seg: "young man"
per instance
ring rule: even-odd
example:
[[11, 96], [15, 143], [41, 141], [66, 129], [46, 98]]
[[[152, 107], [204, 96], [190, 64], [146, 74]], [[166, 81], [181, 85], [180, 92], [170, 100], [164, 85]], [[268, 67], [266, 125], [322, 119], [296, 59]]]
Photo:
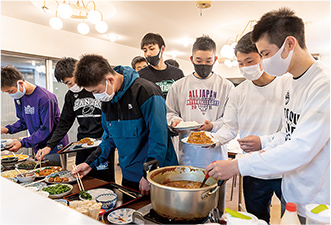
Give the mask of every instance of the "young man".
[[178, 68], [179, 68], [179, 64], [176, 60], [172, 59], [168, 59], [164, 61], [165, 64], [177, 67]]
[[[239, 130], [241, 138], [254, 135], [259, 136], [263, 139], [262, 143], [270, 142], [273, 134], [277, 132], [281, 129], [282, 107], [285, 94], [285, 86], [288, 81], [289, 76], [286, 76], [277, 78], [268, 74], [262, 70], [261, 62], [262, 58], [255, 46], [251, 41], [251, 31], [242, 37], [238, 42], [235, 48], [235, 52], [241, 73], [247, 80], [243, 82], [231, 91], [222, 119], [224, 123], [217, 131], [214, 135], [215, 138], [219, 139], [221, 144], [225, 144], [236, 137]], [[281, 175], [265, 177], [260, 178], [249, 176], [243, 176], [243, 187], [246, 209], [249, 212], [269, 223], [270, 219], [270, 204], [274, 192], [281, 201]], [[256, 150], [261, 150], [261, 144], [259, 146]], [[243, 148], [248, 148], [244, 145]]]
[[148, 66], [148, 62], [147, 61], [144, 57], [140, 56], [137, 56], [133, 58], [131, 64], [132, 68], [138, 72], [140, 70]]
[[305, 217], [305, 205], [314, 202], [320, 204], [330, 204], [330, 79], [329, 70], [321, 63], [313, 59], [306, 46], [305, 41], [303, 20], [295, 15], [293, 11], [285, 8], [266, 13], [255, 26], [252, 35], [252, 41], [256, 43], [257, 48], [263, 59], [262, 66], [266, 73], [276, 76], [280, 76], [287, 72], [293, 75], [286, 87], [285, 101], [283, 107], [283, 126], [282, 131], [277, 133], [272, 141], [260, 152], [255, 152], [244, 158], [231, 161], [218, 161], [206, 167], [206, 171], [209, 171], [209, 175], [218, 179], [227, 179], [239, 173], [244, 176], [266, 176], [283, 174], [282, 183], [282, 194], [285, 202], [294, 202], [297, 206], [297, 211], [301, 221], [304, 225]]
[[[76, 118], [79, 125], [77, 135], [77, 140], [88, 137], [89, 138], [102, 138], [103, 130], [101, 123], [101, 104], [100, 100], [95, 99], [92, 93], [87, 91], [76, 84], [75, 83], [73, 75], [74, 70], [77, 60], [73, 58], [63, 58], [56, 64], [54, 74], [58, 82], [61, 82], [67, 85], [69, 89], [65, 96], [65, 100], [60, 119], [58, 125], [51, 138], [47, 143], [46, 147], [37, 152], [36, 158], [40, 160], [52, 150], [56, 145], [68, 132], [72, 126]], [[114, 154], [111, 154], [109, 159], [106, 163], [106, 169], [96, 168], [91, 171], [89, 175], [101, 179], [108, 181], [115, 181], [114, 172]], [[95, 148], [92, 148], [76, 152], [76, 163], [77, 165], [85, 161], [87, 158]]]
[[157, 158], [161, 166], [177, 165], [178, 163], [176, 156], [169, 134], [168, 128], [166, 122], [166, 108], [165, 101], [159, 88], [152, 83], [144, 79], [139, 78], [138, 73], [129, 67], [118, 66], [112, 69], [106, 59], [101, 56], [95, 55], [85, 55], [77, 64], [74, 74], [76, 83], [80, 86], [93, 93], [96, 98], [102, 101], [102, 124], [105, 132], [103, 142], [100, 144], [101, 150], [93, 152], [86, 162], [78, 165], [77, 169], [73, 170], [73, 174], [79, 173], [80, 175], [84, 175], [107, 159], [112, 147], [118, 149], [119, 159], [119, 163], [123, 173], [122, 185], [141, 191], [144, 195], [148, 194], [150, 189], [148, 181], [144, 178], [143, 167], [143, 163]]
[[144, 56], [147, 60], [149, 64], [148, 66], [141, 70], [139, 72], [140, 77], [148, 80], [158, 85], [161, 89], [165, 98], [172, 84], [177, 80], [185, 76], [184, 75], [181, 69], [172, 66], [164, 63], [163, 59], [163, 55], [166, 46], [164, 41], [161, 35], [152, 33], [147, 33], [141, 41], [141, 48], [144, 52]]
[[[20, 141], [16, 141], [11, 144], [9, 151], [17, 152], [22, 147], [33, 148], [35, 154], [40, 149], [46, 146], [47, 141], [49, 140], [57, 125], [60, 117], [60, 113], [56, 96], [47, 90], [43, 88], [25, 81], [21, 73], [15, 68], [7, 66], [1, 68], [1, 91], [6, 92], [13, 98], [14, 98], [16, 110], [16, 114], [19, 120], [13, 124], [5, 127], [1, 127], [1, 134], [7, 133], [11, 134], [28, 129], [30, 136], [24, 138]], [[58, 154], [54, 154], [61, 148], [68, 144], [68, 137], [66, 134], [63, 138], [59, 139], [57, 143], [54, 143], [54, 147], [49, 156], [45, 158], [60, 164], [60, 159]]]
[[[212, 72], [213, 65], [217, 59], [216, 52], [216, 45], [214, 41], [207, 36], [203, 36], [196, 39], [192, 49], [191, 61], [194, 66], [194, 72], [175, 82], [170, 89], [166, 100], [167, 106], [167, 119], [169, 126], [174, 127], [178, 125], [181, 121], [195, 121], [204, 125], [199, 130], [211, 131], [214, 123], [220, 123], [218, 121], [223, 114], [224, 107], [230, 91], [233, 87], [232, 83], [219, 75]], [[204, 148], [180, 142], [179, 147], [180, 156], [179, 159], [181, 165], [204, 167], [215, 160], [228, 159], [227, 150], [225, 146], [220, 146], [216, 148]], [[225, 186], [222, 186], [220, 193], [219, 209], [223, 214], [224, 206]], [[179, 140], [189, 135], [188, 131], [179, 133]]]

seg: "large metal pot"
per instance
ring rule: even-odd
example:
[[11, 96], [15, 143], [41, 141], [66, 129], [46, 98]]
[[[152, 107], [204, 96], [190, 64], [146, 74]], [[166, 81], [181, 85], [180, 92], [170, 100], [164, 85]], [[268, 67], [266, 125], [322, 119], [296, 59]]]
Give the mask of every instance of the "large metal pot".
[[159, 168], [148, 173], [147, 175], [147, 179], [150, 183], [151, 187], [150, 196], [151, 194], [151, 201], [153, 208], [159, 215], [174, 221], [178, 221], [199, 220], [207, 217], [210, 211], [217, 206], [219, 194], [218, 191], [219, 187], [216, 179], [210, 177], [206, 182], [209, 187], [190, 189], [179, 188], [161, 185], [168, 180], [170, 181], [183, 180], [202, 182], [205, 176], [203, 168], [187, 166], [169, 166], [167, 167]]

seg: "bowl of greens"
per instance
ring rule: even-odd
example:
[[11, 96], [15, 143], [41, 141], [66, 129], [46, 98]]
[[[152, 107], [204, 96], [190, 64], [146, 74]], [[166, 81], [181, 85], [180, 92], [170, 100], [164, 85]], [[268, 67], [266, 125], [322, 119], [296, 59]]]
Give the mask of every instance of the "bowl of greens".
[[49, 198], [54, 198], [52, 199], [59, 198], [60, 198], [69, 194], [73, 188], [73, 186], [69, 184], [53, 184], [55, 185], [50, 185], [41, 189], [44, 191], [47, 191], [49, 194]]
[[89, 191], [81, 190], [79, 194], [79, 199], [82, 200], [92, 200], [92, 195], [88, 192]]

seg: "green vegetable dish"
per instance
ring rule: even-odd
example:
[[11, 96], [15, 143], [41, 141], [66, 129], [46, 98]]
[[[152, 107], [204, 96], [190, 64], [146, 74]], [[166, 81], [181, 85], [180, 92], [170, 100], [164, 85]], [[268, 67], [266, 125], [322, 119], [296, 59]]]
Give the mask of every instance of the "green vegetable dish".
[[50, 192], [48, 193], [51, 195], [55, 195], [64, 193], [70, 190], [71, 188], [68, 186], [66, 185], [58, 184], [54, 186], [49, 186], [42, 189], [44, 191]]
[[91, 200], [92, 198], [92, 196], [84, 190], [81, 190], [79, 194], [81, 197], [82, 198], [87, 200]]

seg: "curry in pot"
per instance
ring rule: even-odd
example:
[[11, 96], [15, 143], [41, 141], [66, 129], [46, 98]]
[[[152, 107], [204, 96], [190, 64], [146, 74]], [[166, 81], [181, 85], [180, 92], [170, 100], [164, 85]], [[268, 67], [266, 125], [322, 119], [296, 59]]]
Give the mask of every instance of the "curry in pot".
[[[192, 189], [196, 188], [200, 188], [202, 182], [192, 181], [182, 180], [170, 181], [168, 180], [164, 182], [163, 181], [162, 185], [173, 187], [180, 188]], [[207, 187], [209, 185], [204, 184], [203, 187]]]

